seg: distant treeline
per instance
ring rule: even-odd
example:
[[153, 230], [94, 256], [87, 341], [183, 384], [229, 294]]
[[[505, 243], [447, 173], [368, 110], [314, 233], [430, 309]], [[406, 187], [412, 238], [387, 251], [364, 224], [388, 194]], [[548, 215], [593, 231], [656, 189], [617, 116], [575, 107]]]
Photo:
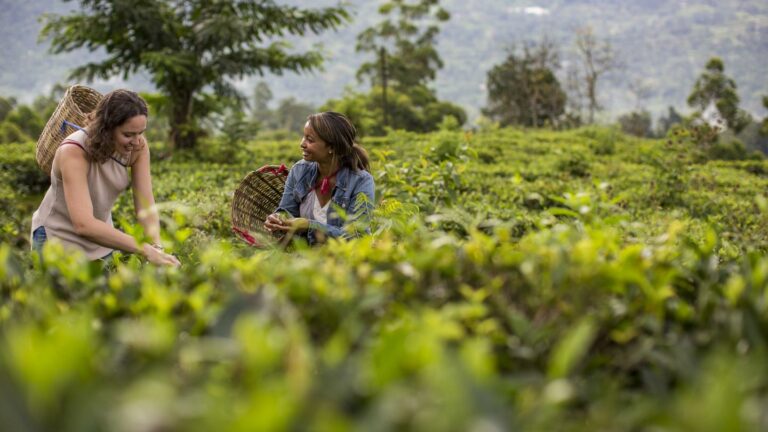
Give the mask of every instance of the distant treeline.
[[[288, 52], [283, 44], [262, 45], [264, 39], [280, 40], [290, 34], [298, 36], [334, 29], [352, 18], [344, 6], [313, 9], [254, 3], [247, 7], [198, 1], [189, 2], [189, 8], [176, 13], [156, 1], [145, 4], [139, 21], [133, 8], [114, 0], [82, 1], [80, 10], [66, 16], [46, 16], [42, 35], [50, 39], [53, 52], [67, 52], [86, 46], [104, 47], [108, 57], [100, 63], [88, 63], [73, 70], [72, 77], [85, 80], [132, 74], [139, 70], [147, 71], [159, 93], [145, 95], [153, 110], [152, 139], [168, 143], [169, 149], [196, 149], [198, 141], [213, 138], [228, 146], [235, 146], [260, 134], [286, 138], [299, 131], [307, 115], [318, 109], [343, 112], [355, 122], [361, 135], [382, 135], [393, 129], [421, 132], [466, 127], [467, 115], [463, 107], [438, 98], [433, 84], [444, 63], [435, 43], [442, 27], [452, 16], [437, 0], [390, 0], [379, 7], [380, 21], [358, 34], [355, 49], [370, 59], [357, 69], [358, 91], [351, 85], [344, 94], [316, 108], [292, 97], [282, 100], [272, 109], [272, 93], [266, 82], [257, 83], [250, 98], [239, 92], [229, 79], [266, 71], [306, 71], [318, 68], [324, 58], [314, 49], [303, 53]], [[506, 58], [486, 72], [487, 104], [477, 122], [481, 126], [514, 126], [564, 129], [597, 122], [601, 111], [605, 76], [623, 68], [623, 61], [608, 40], [600, 37], [588, 26], [575, 31], [575, 48], [579, 60], [563, 70], [559, 47], [549, 39], [507, 47]], [[703, 139], [702, 146], [717, 143], [732, 146], [734, 158], [754, 150], [768, 152], [764, 128], [739, 106], [736, 83], [726, 75], [722, 59], [711, 58], [687, 99], [694, 113], [683, 117], [673, 106], [654, 125], [649, 111], [642, 107], [650, 89], [644, 81], [633, 82], [628, 90], [636, 97], [636, 109], [617, 118], [623, 132], [644, 137], [665, 137], [673, 126], [696, 127], [704, 123], [715, 129], [717, 140]], [[0, 98], [0, 142], [26, 141], [37, 137], [65, 87], [58, 85], [48, 96], [40, 96], [30, 105], [23, 105], [11, 98]]]

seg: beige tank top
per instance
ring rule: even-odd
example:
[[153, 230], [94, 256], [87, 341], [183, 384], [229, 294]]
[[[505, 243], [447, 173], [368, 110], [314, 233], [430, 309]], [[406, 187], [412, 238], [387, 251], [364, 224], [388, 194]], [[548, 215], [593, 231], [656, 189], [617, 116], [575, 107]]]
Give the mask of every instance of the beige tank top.
[[[51, 185], [46, 193], [40, 206], [34, 213], [32, 219], [32, 232], [39, 227], [44, 226], [48, 239], [57, 238], [65, 247], [81, 249], [92, 260], [100, 258], [110, 253], [112, 249], [99, 245], [77, 234], [73, 226], [65, 200], [61, 173], [58, 168], [59, 151], [54, 158], [51, 179]], [[101, 164], [92, 160], [88, 167], [87, 181], [95, 218], [113, 226], [111, 211], [115, 202], [120, 194], [129, 186], [130, 180], [127, 165], [129, 159], [121, 160], [111, 158]], [[68, 136], [61, 145], [78, 145], [88, 153], [85, 131], [78, 131]]]

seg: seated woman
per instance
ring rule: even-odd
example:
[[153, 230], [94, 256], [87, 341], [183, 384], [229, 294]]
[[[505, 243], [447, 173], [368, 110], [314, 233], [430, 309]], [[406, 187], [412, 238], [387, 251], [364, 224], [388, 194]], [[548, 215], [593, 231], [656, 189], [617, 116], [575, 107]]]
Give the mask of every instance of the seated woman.
[[305, 234], [309, 244], [314, 244], [328, 237], [351, 237], [363, 232], [369, 232], [368, 224], [373, 207], [374, 197], [374, 181], [369, 171], [369, 161], [366, 151], [356, 143], [356, 129], [346, 116], [334, 112], [324, 112], [309, 116], [304, 128], [304, 135], [300, 145], [303, 158], [292, 167], [287, 178], [283, 195], [277, 211], [266, 218], [264, 225], [268, 231]]
[[[155, 207], [150, 172], [150, 152], [143, 135], [146, 128], [148, 111], [146, 103], [137, 93], [125, 90], [116, 90], [105, 95], [89, 118], [87, 127], [68, 136], [57, 149], [53, 160], [50, 186], [40, 206], [32, 216], [32, 247], [40, 253], [47, 238], [55, 238], [67, 248], [82, 250], [90, 260], [109, 258], [114, 249], [141, 254], [154, 264], [178, 266], [179, 260], [172, 255], [164, 253], [160, 244], [159, 218]], [[111, 212], [116, 199], [132, 183], [135, 209], [139, 220], [152, 243], [137, 244], [135, 238], [113, 227]]]

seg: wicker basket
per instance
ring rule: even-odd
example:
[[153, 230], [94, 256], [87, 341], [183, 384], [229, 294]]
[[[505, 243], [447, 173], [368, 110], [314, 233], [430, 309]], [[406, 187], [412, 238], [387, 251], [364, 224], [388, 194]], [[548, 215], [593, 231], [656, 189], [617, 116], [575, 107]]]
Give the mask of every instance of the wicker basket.
[[36, 160], [42, 171], [50, 176], [54, 155], [61, 142], [72, 132], [67, 131], [66, 125], [84, 125], [88, 115], [96, 106], [103, 96], [95, 90], [81, 85], [74, 85], [68, 88], [43, 130], [37, 142], [36, 149]]
[[233, 231], [252, 246], [262, 246], [266, 239], [274, 239], [273, 235], [264, 228], [263, 223], [267, 216], [276, 210], [281, 200], [288, 173], [288, 169], [283, 165], [278, 166], [268, 165], [248, 174], [242, 181], [234, 193], [232, 204], [231, 215]]

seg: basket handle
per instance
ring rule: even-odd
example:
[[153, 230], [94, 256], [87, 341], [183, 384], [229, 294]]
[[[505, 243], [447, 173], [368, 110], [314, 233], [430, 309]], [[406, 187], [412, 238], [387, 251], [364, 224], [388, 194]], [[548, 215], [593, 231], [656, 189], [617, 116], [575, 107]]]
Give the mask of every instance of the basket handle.
[[267, 165], [259, 169], [258, 168], [258, 172], [267, 172], [271, 173], [275, 175], [287, 175], [288, 170], [285, 164], [281, 164], [279, 168], [277, 168], [277, 169], [272, 166]]

